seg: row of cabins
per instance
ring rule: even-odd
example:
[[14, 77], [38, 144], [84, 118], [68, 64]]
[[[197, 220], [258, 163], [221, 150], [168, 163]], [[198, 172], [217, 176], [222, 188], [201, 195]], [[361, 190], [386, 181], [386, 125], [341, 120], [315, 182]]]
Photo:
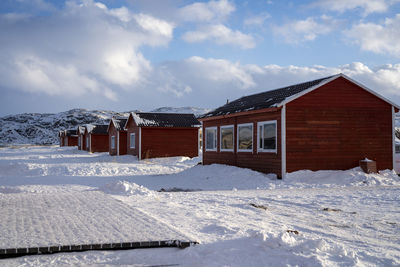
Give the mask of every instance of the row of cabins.
[[[77, 130], [70, 130], [76, 132], [72, 138], [76, 139], [75, 145], [77, 145], [79, 150], [85, 150], [92, 153], [97, 152], [109, 152], [110, 155], [133, 155], [141, 159], [160, 157], [185, 156], [192, 157], [198, 156], [199, 147], [198, 140], [198, 135], [201, 124], [193, 114], [161, 113], [141, 113], [131, 113], [128, 118], [112, 118], [108, 125], [89, 124], [82, 126], [78, 126]], [[69, 144], [73, 145], [71, 141], [66, 141], [60, 135], [60, 146]]]
[[[368, 158], [376, 162], [377, 170], [394, 169], [395, 163], [395, 134], [394, 129], [395, 113], [399, 112], [399, 106], [368, 88], [342, 74], [319, 79], [243, 97], [228, 103], [198, 118], [202, 122], [203, 144], [202, 163], [206, 165], [216, 163], [249, 168], [266, 173], [274, 173], [282, 179], [287, 173], [305, 169], [312, 170], [346, 170], [359, 166], [360, 160]], [[175, 131], [176, 121], [167, 122], [163, 117], [168, 115], [153, 113], [132, 113], [128, 119], [113, 119], [108, 126], [109, 150], [111, 155], [124, 153], [137, 155], [139, 159], [144, 158], [177, 155], [176, 151], [183, 149], [190, 156], [197, 156], [197, 121], [193, 116], [193, 124], [178, 125], [185, 131]], [[83, 148], [85, 137], [90, 145], [89, 130], [78, 132]], [[96, 152], [90, 147], [89, 151]]]

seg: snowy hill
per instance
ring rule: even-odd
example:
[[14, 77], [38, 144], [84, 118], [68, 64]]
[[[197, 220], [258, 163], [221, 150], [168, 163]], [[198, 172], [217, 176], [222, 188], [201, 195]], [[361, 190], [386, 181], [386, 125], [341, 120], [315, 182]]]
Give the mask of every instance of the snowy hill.
[[[130, 112], [119, 112], [99, 110], [73, 109], [68, 111], [53, 114], [49, 113], [27, 113], [14, 115], [10, 115], [0, 118], [0, 145], [23, 144], [33, 144], [37, 145], [58, 144], [58, 139], [57, 135], [60, 130], [71, 129], [76, 129], [77, 125], [90, 124], [107, 124], [112, 116], [128, 116]], [[191, 107], [178, 108], [166, 107], [162, 107], [151, 112], [166, 112], [193, 113], [197, 115], [207, 112], [206, 109]]]
[[109, 111], [95, 110], [91, 111], [83, 109], [74, 109], [67, 111], [54, 114], [46, 113], [27, 113], [7, 116], [0, 118], [0, 145], [13, 144], [37, 144], [41, 145], [48, 144], [58, 144], [58, 139], [57, 135], [60, 130], [69, 129], [74, 129], [79, 125], [91, 123], [106, 124], [112, 116], [128, 116], [129, 113], [120, 113]]

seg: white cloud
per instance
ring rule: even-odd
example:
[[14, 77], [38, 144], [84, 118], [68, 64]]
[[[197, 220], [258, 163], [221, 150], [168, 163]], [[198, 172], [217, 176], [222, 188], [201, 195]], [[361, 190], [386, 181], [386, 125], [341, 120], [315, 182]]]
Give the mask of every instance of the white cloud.
[[92, 93], [100, 94], [115, 101], [116, 96], [112, 91], [104, 87], [95, 80], [79, 73], [77, 69], [72, 65], [62, 65], [39, 58], [35, 56], [21, 55], [16, 59], [14, 67], [8, 78], [12, 81], [15, 86], [18, 86], [22, 89], [29, 92], [42, 92], [51, 95], [62, 95], [79, 96], [88, 91]]
[[265, 20], [266, 20], [271, 17], [271, 15], [267, 13], [263, 13], [261, 14], [249, 17], [244, 20], [244, 25], [249, 26], [260, 26], [264, 24]]
[[318, 0], [311, 5], [316, 6], [329, 10], [340, 12], [344, 12], [349, 10], [358, 9], [363, 10], [363, 14], [366, 15], [373, 13], [379, 13], [386, 12], [392, 3], [397, 2], [390, 0], [350, 0], [352, 1], [344, 0]]
[[205, 3], [201, 2], [197, 2], [183, 7], [179, 10], [179, 17], [184, 21], [201, 22], [205, 22], [209, 23], [211, 21], [215, 20], [220, 21], [224, 19], [234, 11], [236, 10], [234, 4], [227, 0], [223, 0], [215, 1], [213, 0]]
[[311, 17], [304, 20], [300, 20], [292, 21], [282, 25], [278, 26], [273, 26], [273, 31], [275, 35], [282, 37], [285, 42], [290, 43], [296, 44], [301, 42], [312, 41], [316, 39], [320, 35], [324, 35], [332, 32], [338, 23], [336, 20], [328, 16], [324, 15], [317, 18]]
[[360, 46], [362, 50], [382, 54], [391, 55], [396, 57], [400, 57], [400, 14], [398, 14], [393, 18], [387, 18], [383, 24], [367, 23], [362, 23], [355, 25], [353, 25], [351, 29], [345, 32], [346, 36], [354, 40], [355, 43]]
[[343, 73], [395, 102], [400, 103], [400, 64], [379, 66], [371, 68], [361, 62], [356, 62], [337, 67], [315, 66], [304, 67], [300, 66], [286, 66], [272, 65], [260, 66], [252, 64], [243, 64], [222, 59], [191, 57], [181, 61], [163, 63], [157, 67], [152, 76], [152, 80], [148, 87], [154, 87], [158, 85], [158, 90], [164, 94], [162, 106], [173, 102], [175, 98], [180, 99], [180, 103], [191, 105], [213, 108], [223, 105], [227, 98], [232, 100], [242, 96], [265, 91], [336, 74]]
[[0, 31], [2, 35], [0, 46], [3, 55], [0, 59], [1, 70], [0, 75], [0, 86], [26, 91], [44, 93], [50, 95], [60, 95], [65, 94], [74, 96], [89, 93], [101, 95], [113, 100], [117, 100], [118, 90], [135, 90], [140, 84], [145, 82], [147, 75], [152, 69], [150, 62], [138, 51], [143, 45], [154, 46], [163, 46], [168, 44], [173, 37], [174, 24], [142, 13], [136, 14], [124, 7], [111, 9], [101, 3], [90, 0], [84, 1], [67, 1], [64, 8], [50, 15], [41, 17], [28, 16], [2, 16], [0, 19], [8, 23], [0, 23]]
[[206, 41], [207, 40], [211, 40], [220, 45], [226, 45], [226, 44], [238, 46], [244, 49], [255, 48], [255, 40], [251, 35], [245, 34], [239, 31], [235, 31], [221, 24], [216, 25], [209, 25], [201, 27], [196, 31], [190, 31], [185, 33], [182, 37], [185, 41], [190, 43]]
[[206, 59], [199, 57], [194, 56], [185, 60], [185, 64], [196, 72], [200, 77], [204, 77], [205, 80], [207, 80], [219, 83], [226, 83], [233, 84], [237, 88], [241, 89], [245, 89], [253, 87], [256, 85], [251, 75], [252, 72], [239, 64], [240, 63], [233, 63], [227, 60], [210, 58]]

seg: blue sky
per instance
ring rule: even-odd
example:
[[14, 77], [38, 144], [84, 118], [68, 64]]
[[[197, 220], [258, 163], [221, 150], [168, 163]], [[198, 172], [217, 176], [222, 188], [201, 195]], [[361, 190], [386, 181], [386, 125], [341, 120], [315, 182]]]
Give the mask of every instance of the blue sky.
[[57, 112], [74, 108], [105, 109], [117, 111], [148, 110], [163, 106], [190, 106], [214, 108], [241, 96], [318, 78], [342, 72], [400, 105], [400, 0], [369, 0], [249, 1], [215, 0], [209, 1], [169, 0], [70, 0], [66, 1], [26, 0], [2, 0], [0, 4], [0, 83], [0, 115], [28, 112]]

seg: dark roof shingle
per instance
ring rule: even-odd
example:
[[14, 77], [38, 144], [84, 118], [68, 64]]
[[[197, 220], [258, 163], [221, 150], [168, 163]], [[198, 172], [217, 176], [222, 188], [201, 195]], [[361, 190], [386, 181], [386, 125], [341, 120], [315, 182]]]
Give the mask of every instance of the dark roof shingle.
[[202, 124], [195, 118], [194, 114], [170, 113], [150, 113], [138, 112], [136, 113], [131, 113], [134, 120], [137, 126], [142, 127], [197, 127]]
[[95, 134], [108, 134], [107, 128], [108, 130], [108, 125], [104, 125], [96, 124], [94, 125], [86, 125], [86, 130], [87, 128], [88, 133]]
[[67, 130], [65, 130], [65, 135], [68, 136], [72, 136], [77, 135], [77, 130], [69, 129]]
[[264, 92], [242, 97], [238, 99], [228, 103], [220, 107], [201, 116], [200, 118], [204, 118], [216, 116], [227, 115], [233, 113], [242, 112], [267, 108], [271, 108], [276, 106], [282, 102], [289, 97], [293, 96], [300, 93], [325, 81], [335, 76], [337, 76], [333, 75], [328, 77], [293, 85], [269, 91]]
[[119, 131], [124, 130], [125, 125], [127, 121], [127, 118], [112, 118], [111, 120], [113, 124], [116, 129], [117, 130]]

